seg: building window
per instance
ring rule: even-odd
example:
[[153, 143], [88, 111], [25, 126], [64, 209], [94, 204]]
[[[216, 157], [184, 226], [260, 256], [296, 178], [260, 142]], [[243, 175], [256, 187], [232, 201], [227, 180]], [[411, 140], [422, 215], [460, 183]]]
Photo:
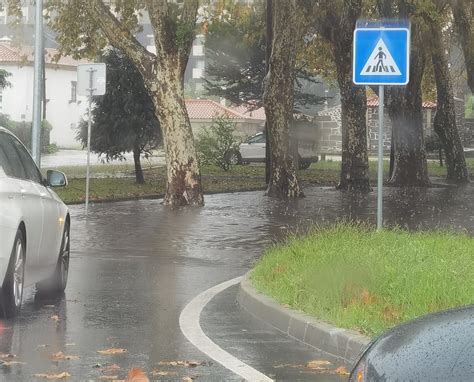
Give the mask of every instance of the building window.
[[77, 102], [77, 81], [71, 81], [71, 94], [70, 103]]
[[202, 45], [193, 45], [192, 50], [192, 55], [195, 56], [204, 56], [204, 46]]
[[195, 79], [201, 79], [204, 75], [204, 70], [200, 68], [193, 68], [192, 73], [192, 78]]
[[204, 56], [204, 47], [205, 39], [204, 35], [197, 35], [194, 41], [193, 40], [192, 55], [195, 56]]
[[196, 61], [196, 65], [195, 67], [199, 69], [205, 69], [205, 61], [203, 60], [198, 60]]

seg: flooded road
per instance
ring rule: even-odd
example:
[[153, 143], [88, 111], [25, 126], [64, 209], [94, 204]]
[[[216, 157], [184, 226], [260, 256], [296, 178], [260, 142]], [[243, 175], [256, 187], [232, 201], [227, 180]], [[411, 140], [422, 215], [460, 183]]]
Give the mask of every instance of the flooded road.
[[[217, 284], [246, 273], [260, 256], [264, 247], [296, 230], [304, 230], [309, 224], [331, 222], [339, 218], [357, 218], [375, 223], [376, 192], [362, 197], [328, 188], [306, 188], [306, 199], [285, 203], [269, 199], [260, 192], [208, 195], [205, 208], [173, 210], [163, 207], [158, 199], [92, 205], [87, 220], [82, 206], [72, 206], [70, 281], [65, 295], [53, 300], [41, 299], [31, 290], [27, 290], [21, 316], [15, 321], [2, 321], [0, 327], [0, 352], [18, 355], [14, 360], [21, 363], [0, 366], [0, 381], [36, 381], [32, 374], [69, 372], [71, 381], [98, 380], [112, 371], [106, 367], [115, 364], [121, 368], [112, 370], [122, 380], [130, 367], [137, 366], [147, 370], [151, 380], [181, 381], [183, 377], [197, 377], [196, 381], [241, 381], [239, 377], [206, 357], [185, 339], [178, 324], [180, 314], [185, 305], [199, 293]], [[313, 350], [282, 335], [241, 311], [235, 302], [236, 287], [220, 294], [207, 305], [201, 317], [201, 325], [206, 334], [221, 347], [263, 373], [280, 381], [343, 381], [338, 376], [309, 373], [296, 367], [281, 367], [281, 365], [296, 365], [323, 358]], [[413, 229], [419, 227], [442, 227], [474, 233], [474, 187], [470, 185], [460, 188], [403, 189], [385, 188], [385, 223]], [[51, 360], [51, 355], [60, 351], [80, 358], [60, 361]], [[204, 361], [202, 366], [190, 367], [175, 365], [168, 361]], [[110, 348], [127, 349], [123, 354], [103, 355], [96, 351]]]

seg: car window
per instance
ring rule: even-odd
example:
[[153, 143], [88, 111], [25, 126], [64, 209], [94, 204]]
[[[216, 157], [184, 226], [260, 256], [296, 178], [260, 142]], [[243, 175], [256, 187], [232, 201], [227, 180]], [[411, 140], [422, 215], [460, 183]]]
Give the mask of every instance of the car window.
[[18, 152], [25, 171], [26, 176], [25, 179], [33, 181], [38, 183], [42, 183], [42, 178], [38, 169], [36, 165], [30, 155], [22, 144], [15, 138], [11, 137], [12, 140], [15, 147]]
[[259, 135], [254, 136], [249, 139], [248, 142], [249, 143], [265, 143], [265, 136], [263, 134], [259, 134]]
[[18, 153], [14, 146], [13, 142], [9, 134], [4, 133], [0, 133], [0, 164], [4, 171], [7, 176], [12, 177], [23, 179], [26, 177], [24, 168], [22, 164]]

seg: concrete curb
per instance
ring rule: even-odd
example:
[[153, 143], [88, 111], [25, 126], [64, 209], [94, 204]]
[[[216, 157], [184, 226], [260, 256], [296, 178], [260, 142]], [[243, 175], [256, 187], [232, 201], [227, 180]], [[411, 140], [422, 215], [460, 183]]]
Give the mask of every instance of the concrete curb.
[[237, 300], [241, 307], [254, 316], [264, 321], [280, 331], [295, 339], [320, 351], [338, 359], [351, 366], [357, 359], [360, 353], [370, 341], [370, 338], [353, 331], [336, 327], [308, 316], [302, 313], [283, 307], [274, 300], [256, 291], [249, 280], [250, 271], [244, 277], [240, 284], [239, 290], [237, 296]]

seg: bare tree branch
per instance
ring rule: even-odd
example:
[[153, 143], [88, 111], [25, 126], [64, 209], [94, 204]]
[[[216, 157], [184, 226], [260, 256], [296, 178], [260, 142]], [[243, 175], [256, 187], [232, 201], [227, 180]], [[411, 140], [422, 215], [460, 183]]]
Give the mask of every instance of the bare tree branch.
[[157, 56], [167, 53], [171, 53], [167, 50], [174, 45], [168, 42], [175, 41], [175, 29], [171, 21], [168, 4], [166, 0], [146, 0], [145, 2], [149, 16], [155, 35], [155, 44]]
[[152, 53], [148, 52], [132, 34], [128, 28], [123, 27], [117, 18], [112, 13], [107, 5], [106, 6], [102, 0], [89, 0], [91, 17], [99, 24], [101, 29], [111, 44], [115, 47], [121, 50], [131, 59], [134, 64], [142, 73], [147, 75], [150, 74], [153, 64], [156, 58]]
[[471, 2], [470, 18], [469, 16], [468, 1], [458, 0], [451, 0], [451, 6], [454, 18], [454, 24], [459, 36], [459, 38], [464, 56], [468, 79], [468, 84], [472, 92], [474, 93], [474, 26], [472, 25], [474, 22], [474, 7]]
[[[190, 30], [194, 30], [196, 23], [196, 17], [199, 3], [198, 0], [185, 0], [182, 11], [181, 22]], [[180, 61], [183, 72], [185, 70], [192, 46], [192, 43], [194, 39], [194, 33], [188, 33], [183, 40], [181, 46], [179, 47], [180, 51]]]

